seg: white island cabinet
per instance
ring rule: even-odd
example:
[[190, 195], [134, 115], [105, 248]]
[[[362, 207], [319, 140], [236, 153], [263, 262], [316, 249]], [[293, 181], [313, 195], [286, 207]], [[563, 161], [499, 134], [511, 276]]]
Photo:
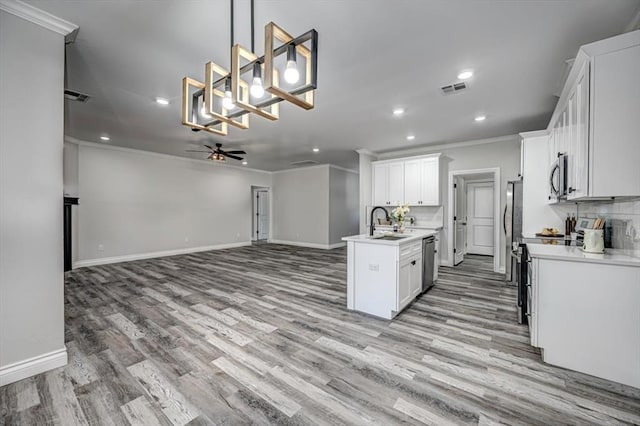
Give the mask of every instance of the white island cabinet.
[[366, 235], [359, 235], [342, 238], [347, 242], [348, 249], [347, 308], [386, 319], [392, 319], [419, 295], [422, 290], [422, 277], [423, 265], [422, 240], [427, 237], [436, 235], [439, 231], [415, 231], [388, 237], [380, 235], [373, 237]]
[[530, 257], [529, 272], [529, 321], [532, 345], [540, 348], [544, 362], [640, 388], [640, 259], [625, 251], [612, 249], [603, 254], [591, 254], [582, 252], [579, 248], [560, 245], [528, 245]]

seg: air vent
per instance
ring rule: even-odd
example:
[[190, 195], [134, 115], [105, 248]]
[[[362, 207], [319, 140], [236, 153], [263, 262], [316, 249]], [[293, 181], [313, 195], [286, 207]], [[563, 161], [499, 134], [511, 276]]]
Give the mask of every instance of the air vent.
[[301, 161], [291, 162], [290, 165], [299, 167], [302, 166], [307, 166], [317, 164], [319, 163], [317, 161], [309, 160], [303, 160]]
[[89, 95], [74, 91], [73, 90], [65, 89], [64, 91], [64, 95], [65, 99], [73, 101], [83, 102], [87, 102], [87, 101], [90, 97]]
[[444, 94], [449, 94], [456, 93], [463, 90], [467, 88], [467, 86], [465, 82], [457, 82], [440, 88]]

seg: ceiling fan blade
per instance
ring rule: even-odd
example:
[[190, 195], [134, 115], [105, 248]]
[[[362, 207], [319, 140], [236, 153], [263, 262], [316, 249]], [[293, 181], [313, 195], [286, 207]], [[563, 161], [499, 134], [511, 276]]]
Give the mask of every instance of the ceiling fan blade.
[[213, 150], [213, 148], [209, 145], [204, 144], [203, 146], [209, 148], [211, 150]]
[[244, 159], [241, 157], [226, 153], [227, 154], [223, 154], [230, 158], [237, 159], [235, 160], [240, 160], [240, 161]]
[[246, 155], [247, 153], [243, 150], [233, 150], [231, 151], [225, 151], [229, 154], [239, 154]]
[[196, 150], [185, 150], [185, 152], [200, 152], [209, 153], [212, 151]]

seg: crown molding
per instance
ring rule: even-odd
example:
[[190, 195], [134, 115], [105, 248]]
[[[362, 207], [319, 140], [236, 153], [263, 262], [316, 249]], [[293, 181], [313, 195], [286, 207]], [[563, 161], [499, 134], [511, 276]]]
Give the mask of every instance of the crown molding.
[[269, 174], [274, 172], [259, 169], [222, 163], [199, 159], [190, 158], [167, 154], [148, 151], [125, 147], [122, 147], [105, 143], [99, 143], [81, 140], [70, 136], [64, 136], [64, 142], [81, 146], [85, 146], [100, 149], [110, 150], [140, 154], [161, 158], [165, 158], [189, 162], [204, 163], [212, 166], [219, 167], [231, 168], [239, 170], [253, 172]]
[[529, 138], [546, 136], [550, 135], [548, 130], [539, 130], [537, 131], [523, 132], [518, 134], [523, 138]]
[[377, 154], [373, 152], [368, 149], [364, 149], [358, 149], [355, 151], [359, 154], [368, 155], [372, 156], [377, 157], [378, 154]]
[[413, 148], [401, 149], [390, 151], [383, 151], [377, 154], [380, 160], [395, 158], [399, 156], [418, 155], [428, 154], [434, 151], [451, 149], [479, 145], [508, 142], [519, 141], [521, 137], [517, 134], [512, 134], [499, 137], [475, 140], [429, 145], [424, 145]]
[[75, 38], [75, 34], [79, 28], [77, 25], [30, 5], [18, 0], [0, 0], [0, 10], [7, 12], [28, 21], [66, 37]]
[[629, 32], [640, 29], [640, 8], [639, 6], [635, 14], [630, 21], [626, 28], [624, 32]]

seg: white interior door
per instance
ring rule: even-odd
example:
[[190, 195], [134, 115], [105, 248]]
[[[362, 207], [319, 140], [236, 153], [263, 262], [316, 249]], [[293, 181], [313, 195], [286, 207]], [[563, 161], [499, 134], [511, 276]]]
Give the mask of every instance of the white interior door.
[[467, 197], [467, 242], [466, 253], [470, 254], [493, 255], [494, 251], [494, 182], [483, 182], [481, 183], [467, 183], [466, 187]]
[[454, 217], [454, 228], [455, 232], [454, 237], [454, 266], [460, 263], [464, 260], [465, 248], [464, 250], [465, 242], [465, 238], [466, 224], [464, 216], [465, 214], [465, 210], [464, 181], [458, 177], [454, 177], [454, 189], [453, 187], [454, 194], [454, 207], [453, 211]]
[[258, 240], [265, 240], [269, 238], [269, 191], [257, 191], [257, 210], [256, 214], [257, 218], [257, 229], [256, 231]]

